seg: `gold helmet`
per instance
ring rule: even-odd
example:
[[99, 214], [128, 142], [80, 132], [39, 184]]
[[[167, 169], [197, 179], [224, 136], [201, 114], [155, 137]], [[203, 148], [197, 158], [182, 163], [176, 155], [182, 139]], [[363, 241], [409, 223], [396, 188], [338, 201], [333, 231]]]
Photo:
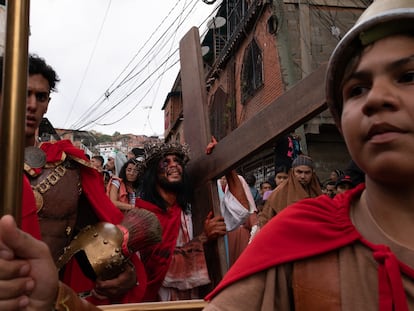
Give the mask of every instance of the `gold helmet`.
[[82, 270], [86, 276], [94, 280], [98, 277], [102, 279], [111, 279], [123, 272], [125, 264], [129, 257], [136, 252], [146, 248], [161, 241], [162, 235], [162, 229], [157, 217], [151, 212], [144, 209], [132, 209], [124, 212], [124, 218], [120, 224], [116, 225], [106, 222], [100, 222], [96, 224], [87, 226], [79, 232], [64, 250], [63, 255], [57, 260], [57, 266], [59, 270], [74, 256], [76, 257]]
[[104, 279], [110, 279], [117, 275], [122, 271], [126, 258], [122, 251], [122, 246], [124, 239], [124, 235], [118, 226], [105, 222], [101, 222], [94, 225], [90, 225], [84, 228], [73, 240], [69, 246], [65, 248], [63, 255], [58, 259], [57, 266], [60, 270], [75, 254], [80, 263], [80, 265], [87, 276], [92, 279], [96, 279], [96, 277], [100, 277]]
[[348, 31], [335, 48], [329, 60], [326, 77], [326, 97], [327, 103], [337, 125], [340, 127], [340, 121], [342, 110], [342, 97], [341, 84], [346, 68], [353, 57], [366, 46], [380, 39], [390, 35], [405, 32], [414, 31], [414, 0], [376, 0], [367, 8], [359, 18], [354, 26]]

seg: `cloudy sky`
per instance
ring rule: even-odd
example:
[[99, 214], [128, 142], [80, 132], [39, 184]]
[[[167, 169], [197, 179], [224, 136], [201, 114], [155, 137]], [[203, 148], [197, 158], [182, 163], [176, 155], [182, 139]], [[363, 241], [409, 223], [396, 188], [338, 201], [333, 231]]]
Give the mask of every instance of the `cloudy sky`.
[[179, 58], [178, 49], [180, 39], [194, 26], [198, 27], [201, 37], [206, 30], [206, 22], [214, 11], [220, 1], [208, 6], [201, 0], [159, 0], [155, 1], [133, 0], [31, 0], [30, 17], [31, 35], [29, 41], [29, 51], [44, 58], [57, 72], [61, 80], [58, 86], [58, 92], [52, 95], [52, 100], [46, 115], [55, 127], [97, 131], [111, 135], [115, 132], [149, 135], [162, 135], [164, 127], [162, 106], [179, 70]]

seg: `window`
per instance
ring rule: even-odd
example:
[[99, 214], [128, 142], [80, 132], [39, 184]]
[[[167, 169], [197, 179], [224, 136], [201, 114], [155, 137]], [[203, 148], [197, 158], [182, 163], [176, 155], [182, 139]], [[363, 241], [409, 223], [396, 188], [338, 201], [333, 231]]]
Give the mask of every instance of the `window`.
[[253, 39], [246, 49], [243, 60], [241, 79], [241, 98], [243, 104], [256, 93], [256, 92], [263, 84], [263, 63], [262, 52], [258, 46], [255, 39]]
[[212, 103], [210, 107], [210, 114], [209, 112], [210, 120], [210, 127], [212, 135], [216, 137], [219, 140], [226, 136], [227, 122], [227, 118], [228, 116], [226, 104], [229, 95], [225, 93], [223, 89], [218, 88], [214, 95], [212, 99]]

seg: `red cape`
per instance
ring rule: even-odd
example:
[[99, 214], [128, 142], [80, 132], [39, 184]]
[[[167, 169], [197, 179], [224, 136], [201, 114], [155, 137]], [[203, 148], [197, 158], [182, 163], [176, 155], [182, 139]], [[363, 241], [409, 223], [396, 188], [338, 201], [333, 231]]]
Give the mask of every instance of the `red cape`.
[[[115, 224], [121, 223], [123, 216], [122, 212], [114, 205], [105, 192], [102, 175], [96, 170], [88, 165], [89, 161], [82, 150], [73, 146], [69, 140], [62, 140], [54, 143], [42, 143], [40, 147], [46, 154], [48, 163], [54, 163], [62, 161], [65, 157], [69, 156], [80, 164], [80, 172], [83, 192], [100, 221], [109, 222]], [[75, 260], [71, 260], [65, 267], [65, 273], [62, 281], [79, 293], [89, 291], [94, 288], [94, 282], [85, 276]], [[136, 255], [131, 258], [135, 265], [137, 278], [139, 286], [135, 287], [131, 290], [122, 298], [121, 303], [135, 303], [141, 301], [145, 291], [146, 285], [146, 278], [143, 265]], [[34, 204], [33, 193], [26, 190], [24, 193], [22, 215], [31, 215], [31, 217], [22, 217], [22, 229], [27, 230], [30, 228], [38, 226], [38, 220], [34, 221], [33, 212], [34, 207], [29, 204]], [[109, 300], [98, 300], [91, 297], [87, 299], [95, 304], [109, 304]]]
[[24, 173], [23, 178], [23, 184], [22, 207], [22, 218], [21, 229], [34, 237], [39, 240], [41, 239], [40, 227], [37, 216], [37, 210], [35, 200], [31, 186], [29, 181], [26, 175]]
[[152, 212], [157, 216], [162, 228], [162, 242], [157, 244], [150, 248], [141, 252], [141, 257], [144, 263], [148, 280], [147, 288], [143, 301], [158, 301], [158, 293], [170, 265], [174, 251], [176, 247], [178, 235], [181, 223], [181, 208], [177, 205], [172, 206], [168, 211], [164, 211], [156, 205], [141, 199], [136, 199], [136, 207], [145, 209]]
[[349, 214], [350, 203], [352, 199], [360, 195], [366, 186], [362, 184], [355, 188], [337, 196], [333, 199], [323, 195], [313, 199], [306, 199], [288, 207], [266, 224], [248, 246], [215, 289], [204, 298], [210, 300], [226, 287], [235, 282], [256, 273], [277, 265], [302, 259], [334, 250], [350, 244], [358, 240], [373, 250], [373, 256], [378, 263], [379, 293], [380, 310], [408, 310], [406, 297], [402, 284], [400, 272], [414, 279], [414, 271], [396, 258], [386, 245], [374, 245], [364, 239], [355, 228], [350, 219]]

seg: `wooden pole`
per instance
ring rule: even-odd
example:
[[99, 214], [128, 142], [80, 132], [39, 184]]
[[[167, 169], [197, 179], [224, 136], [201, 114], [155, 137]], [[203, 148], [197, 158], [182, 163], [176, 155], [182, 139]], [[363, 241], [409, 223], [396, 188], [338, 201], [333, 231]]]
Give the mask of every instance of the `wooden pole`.
[[[184, 120], [184, 135], [185, 141], [189, 144], [191, 153], [191, 158], [196, 159], [205, 155], [205, 149], [211, 138], [211, 134], [209, 120], [208, 116], [207, 97], [204, 68], [201, 53], [201, 48], [198, 28], [192, 27], [180, 41], [180, 55], [181, 73]], [[193, 183], [197, 182], [198, 186], [194, 190], [194, 197], [198, 199], [193, 206], [193, 220], [196, 234], [200, 233], [206, 217], [211, 208], [216, 216], [221, 214], [216, 180], [210, 178], [200, 185], [193, 177], [203, 164], [202, 162], [194, 162], [191, 160], [188, 165], [188, 170]], [[215, 254], [210, 258], [207, 256], [210, 277], [214, 287], [227, 271], [226, 256], [224, 238], [220, 237], [210, 250], [206, 251], [206, 256], [208, 253]]]
[[167, 311], [200, 311], [208, 304], [203, 300], [197, 299], [195, 300], [183, 300], [179, 301], [157, 302], [142, 303], [115, 305], [99, 306], [102, 310], [111, 311], [162, 311], [160, 310]]
[[2, 192], [0, 199], [0, 210], [1, 215], [10, 214], [14, 216], [19, 225], [21, 221], [22, 182], [23, 174], [25, 131], [25, 117], [27, 90], [29, 17], [29, 0], [13, 0], [7, 2], [7, 14], [6, 37], [3, 71], [3, 83], [0, 115], [1, 119], [0, 136], [0, 188]]

